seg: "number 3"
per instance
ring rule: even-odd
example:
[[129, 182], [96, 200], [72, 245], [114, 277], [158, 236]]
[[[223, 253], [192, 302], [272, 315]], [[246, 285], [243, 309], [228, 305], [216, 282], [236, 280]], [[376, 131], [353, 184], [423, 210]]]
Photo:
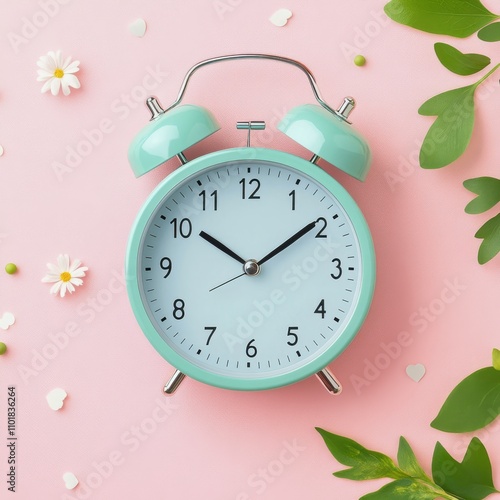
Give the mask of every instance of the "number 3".
[[342, 274], [341, 261], [339, 258], [334, 258], [332, 261], [332, 263], [334, 263], [336, 267], [337, 273], [331, 273], [331, 277], [336, 280], [340, 278]]

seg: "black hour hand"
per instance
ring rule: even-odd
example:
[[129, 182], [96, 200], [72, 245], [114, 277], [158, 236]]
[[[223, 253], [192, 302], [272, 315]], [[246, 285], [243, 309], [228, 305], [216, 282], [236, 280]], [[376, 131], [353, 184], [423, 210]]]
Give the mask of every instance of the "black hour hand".
[[227, 255], [231, 257], [240, 263], [245, 265], [245, 260], [239, 256], [225, 245], [210, 235], [203, 231], [199, 232], [199, 236], [220, 250]]

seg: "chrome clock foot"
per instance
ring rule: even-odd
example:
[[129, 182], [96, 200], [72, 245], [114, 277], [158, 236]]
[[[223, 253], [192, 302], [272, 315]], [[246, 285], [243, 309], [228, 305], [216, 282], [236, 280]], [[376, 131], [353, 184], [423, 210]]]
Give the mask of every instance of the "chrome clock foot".
[[324, 370], [319, 371], [316, 375], [325, 388], [330, 394], [335, 395], [339, 395], [342, 391], [342, 387], [340, 383], [330, 371], [326, 368], [322, 369]]
[[163, 392], [167, 395], [172, 395], [177, 389], [185, 377], [185, 374], [181, 372], [177, 369], [176, 371], [165, 385], [163, 389]]

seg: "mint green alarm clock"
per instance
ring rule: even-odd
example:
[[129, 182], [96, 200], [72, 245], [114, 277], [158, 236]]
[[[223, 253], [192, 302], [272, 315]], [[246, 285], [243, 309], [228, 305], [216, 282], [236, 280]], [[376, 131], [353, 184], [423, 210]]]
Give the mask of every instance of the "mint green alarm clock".
[[[204, 383], [223, 388], [241, 390], [263, 390], [287, 385], [316, 374], [331, 393], [340, 393], [341, 385], [326, 368], [349, 344], [360, 329], [369, 309], [375, 283], [375, 256], [369, 229], [359, 208], [344, 188], [315, 163], [321, 158], [363, 181], [369, 169], [370, 153], [367, 144], [346, 120], [355, 103], [348, 97], [338, 110], [331, 109], [321, 97], [312, 73], [299, 62], [278, 56], [255, 54], [237, 54], [202, 61], [190, 69], [184, 80], [177, 100], [165, 111], [153, 97], [146, 102], [152, 113], [151, 123], [134, 139], [129, 151], [130, 163], [137, 176], [144, 174], [170, 158], [177, 156], [182, 165], [159, 184], [144, 204], [133, 226], [126, 256], [126, 271], [129, 299], [140, 327], [154, 348], [177, 370], [163, 390], [170, 395], [186, 375]], [[198, 68], [211, 63], [249, 58], [274, 60], [291, 64], [302, 70], [308, 78], [319, 106], [307, 104], [293, 109], [278, 126], [280, 130], [311, 151], [314, 156], [309, 160], [281, 151], [251, 147], [251, 130], [263, 130], [265, 122], [238, 122], [236, 127], [248, 130], [247, 146], [219, 151], [188, 161], [183, 150], [220, 129], [212, 114], [199, 106], [179, 105], [191, 76]]]

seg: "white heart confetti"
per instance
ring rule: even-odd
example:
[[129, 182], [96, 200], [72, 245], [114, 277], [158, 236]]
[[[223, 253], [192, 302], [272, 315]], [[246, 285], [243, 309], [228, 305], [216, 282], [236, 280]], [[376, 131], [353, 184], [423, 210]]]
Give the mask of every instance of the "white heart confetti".
[[59, 410], [63, 407], [65, 398], [67, 397], [67, 392], [60, 388], [55, 388], [46, 395], [46, 399], [50, 408], [55, 411]]
[[133, 22], [129, 25], [129, 29], [132, 35], [136, 36], [137, 37], [142, 37], [145, 35], [147, 27], [145, 20], [141, 18], [138, 18]]
[[414, 365], [408, 365], [406, 368], [406, 372], [409, 377], [416, 382], [418, 382], [422, 379], [426, 372], [425, 366], [422, 364], [416, 364]]
[[292, 12], [289, 9], [283, 8], [278, 10], [269, 18], [269, 21], [273, 24], [278, 27], [282, 27], [286, 25], [288, 21], [292, 16]]
[[5, 312], [0, 319], [0, 328], [4, 330], [8, 330], [10, 326], [12, 326], [15, 322], [15, 318], [13, 314], [9, 312]]
[[66, 472], [63, 476], [63, 480], [65, 484], [65, 487], [70, 490], [74, 489], [79, 483], [79, 482], [76, 476], [71, 472]]

